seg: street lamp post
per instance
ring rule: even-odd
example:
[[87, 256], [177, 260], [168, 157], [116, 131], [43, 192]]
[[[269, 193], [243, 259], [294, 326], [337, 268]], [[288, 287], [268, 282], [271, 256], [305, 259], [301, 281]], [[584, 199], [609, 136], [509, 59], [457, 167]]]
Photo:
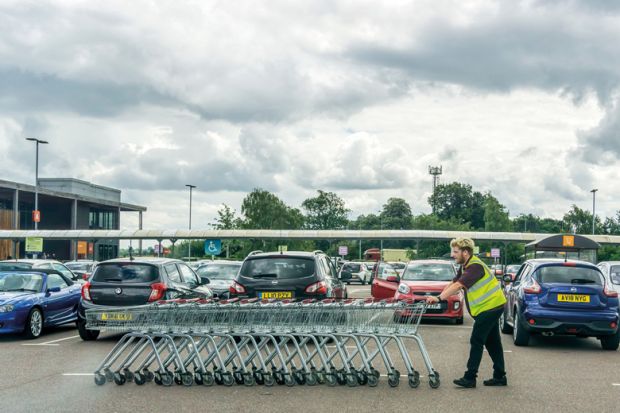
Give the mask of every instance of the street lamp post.
[[592, 233], [594, 236], [595, 232], [595, 195], [598, 190], [599, 189], [593, 189], [589, 192], [591, 192], [593, 197], [593, 201], [592, 216], [593, 214], [592, 221]]
[[[38, 215], [38, 171], [39, 149], [39, 144], [48, 144], [48, 141], [42, 140], [35, 138], [26, 138], [26, 140], [36, 142], [36, 150], [35, 173], [35, 210]], [[38, 220], [34, 220], [34, 229], [38, 231]]]
[[[191, 230], [192, 214], [192, 190], [197, 186], [189, 184], [184, 185], [189, 188], [189, 201], [190, 199], [189, 208], [189, 230]], [[190, 238], [188, 245], [188, 261], [191, 261], [191, 240]]]

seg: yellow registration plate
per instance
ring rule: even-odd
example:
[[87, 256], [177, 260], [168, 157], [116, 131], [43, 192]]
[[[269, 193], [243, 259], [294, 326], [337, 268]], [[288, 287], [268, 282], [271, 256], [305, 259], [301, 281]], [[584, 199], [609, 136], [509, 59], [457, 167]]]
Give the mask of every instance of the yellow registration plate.
[[590, 296], [588, 295], [572, 294], [558, 294], [558, 302], [584, 303], [589, 303], [590, 301]]
[[102, 313], [101, 316], [101, 320], [104, 321], [109, 321], [107, 320], [116, 321], [128, 321], [132, 320], [132, 314], [126, 313]]
[[293, 296], [291, 291], [288, 291], [284, 292], [262, 292], [261, 297], [261, 299], [289, 299], [293, 297]]

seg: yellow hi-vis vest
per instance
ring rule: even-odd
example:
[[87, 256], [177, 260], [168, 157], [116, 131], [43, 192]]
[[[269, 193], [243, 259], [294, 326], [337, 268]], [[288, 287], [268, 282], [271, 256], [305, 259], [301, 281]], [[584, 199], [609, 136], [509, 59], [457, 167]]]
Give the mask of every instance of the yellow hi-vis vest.
[[470, 313], [474, 317], [483, 312], [503, 305], [507, 302], [502, 290], [501, 285], [485, 264], [477, 256], [472, 256], [464, 268], [466, 269], [473, 264], [478, 264], [482, 266], [484, 270], [484, 276], [479, 280], [470, 288], [466, 292]]

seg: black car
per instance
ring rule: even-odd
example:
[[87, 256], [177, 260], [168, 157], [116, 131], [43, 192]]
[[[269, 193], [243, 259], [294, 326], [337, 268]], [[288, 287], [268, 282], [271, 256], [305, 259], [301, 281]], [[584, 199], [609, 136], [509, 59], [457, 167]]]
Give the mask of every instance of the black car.
[[88, 330], [86, 326], [85, 311], [89, 309], [104, 309], [110, 307], [143, 305], [161, 300], [172, 299], [211, 298], [213, 294], [211, 290], [203, 284], [206, 280], [202, 281], [188, 265], [180, 260], [160, 258], [148, 259], [129, 259], [125, 258], [111, 260], [99, 263], [89, 281], [82, 288], [82, 296], [78, 308], [78, 317], [77, 324], [80, 336], [84, 340], [95, 340], [99, 334], [99, 330]]
[[247, 256], [230, 288], [230, 297], [257, 297], [261, 299], [278, 299], [307, 298], [321, 299], [328, 298], [347, 298], [348, 294], [345, 286], [337, 277], [337, 272], [328, 256], [321, 251], [307, 252], [268, 252], [256, 251]]

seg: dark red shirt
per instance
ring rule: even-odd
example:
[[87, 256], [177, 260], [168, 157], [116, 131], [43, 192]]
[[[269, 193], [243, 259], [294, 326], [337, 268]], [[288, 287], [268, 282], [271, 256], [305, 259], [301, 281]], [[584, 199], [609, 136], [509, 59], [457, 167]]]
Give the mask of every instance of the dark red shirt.
[[483, 266], [479, 264], [473, 264], [465, 269], [466, 264], [462, 265], [453, 281], [454, 282], [458, 282], [464, 286], [467, 289], [471, 288], [474, 284], [482, 278], [485, 274]]

